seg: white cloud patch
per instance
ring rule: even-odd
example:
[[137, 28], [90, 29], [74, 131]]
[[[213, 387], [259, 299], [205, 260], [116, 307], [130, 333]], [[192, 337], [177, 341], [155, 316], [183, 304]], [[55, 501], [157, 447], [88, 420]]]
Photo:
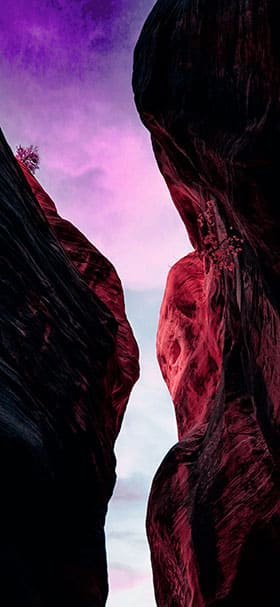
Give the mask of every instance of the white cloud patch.
[[[174, 410], [171, 400], [161, 376], [155, 356], [155, 336], [163, 290], [148, 290], [146, 291], [126, 291], [127, 311], [141, 350], [142, 368], [141, 379], [135, 387], [126, 412], [121, 432], [116, 445], [118, 479], [113, 498], [110, 503], [106, 527], [110, 583], [110, 591], [108, 607], [117, 607], [129, 605], [129, 607], [155, 607], [149, 549], [145, 528], [146, 511], [150, 488], [155, 472], [168, 451], [177, 441], [177, 434]], [[117, 578], [119, 569], [122, 572], [118, 583]], [[131, 575], [131, 567], [136, 576]]]

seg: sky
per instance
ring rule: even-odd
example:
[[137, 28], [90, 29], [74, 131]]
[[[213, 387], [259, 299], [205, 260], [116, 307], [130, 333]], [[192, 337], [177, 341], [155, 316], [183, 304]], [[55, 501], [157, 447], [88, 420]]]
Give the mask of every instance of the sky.
[[110, 585], [107, 607], [155, 607], [149, 551], [145, 535], [145, 519], [148, 495], [153, 476], [166, 453], [177, 439], [173, 407], [158, 367], [155, 354], [155, 337], [160, 305], [168, 271], [173, 264], [191, 250], [184, 227], [174, 207], [153, 156], [149, 135], [142, 125], [135, 109], [131, 84], [133, 49], [145, 19], [154, 4], [153, 0], [5, 0], [0, 16], [0, 101], [1, 127], [12, 149], [17, 145], [38, 144], [42, 165], [36, 176], [55, 202], [61, 215], [72, 221], [115, 265], [124, 287], [128, 315], [141, 351], [141, 378], [133, 391], [116, 448], [118, 464], [118, 480], [107, 518], [107, 545]]

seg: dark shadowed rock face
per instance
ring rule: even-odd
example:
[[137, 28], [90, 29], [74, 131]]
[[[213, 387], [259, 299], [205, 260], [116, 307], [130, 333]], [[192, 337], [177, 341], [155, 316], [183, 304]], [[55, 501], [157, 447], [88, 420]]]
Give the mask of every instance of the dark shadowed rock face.
[[138, 349], [126, 318], [121, 284], [113, 267], [70, 223], [60, 218], [53, 203], [34, 178], [18, 164], [1, 134], [0, 143], [1, 167], [0, 191], [1, 199], [1, 382], [0, 405], [1, 493], [0, 603], [18, 606], [58, 607], [105, 606], [107, 592], [107, 575], [104, 530], [105, 515], [115, 480], [115, 460], [113, 449], [130, 391], [138, 376]]
[[144, 123], [151, 132], [153, 146], [159, 167], [168, 185], [174, 202], [188, 230], [195, 252], [179, 261], [170, 271], [161, 311], [158, 334], [158, 360], [175, 404], [179, 441], [167, 455], [153, 482], [147, 516], [147, 527], [151, 550], [156, 596], [159, 607], [277, 607], [280, 603], [279, 573], [280, 557], [280, 331], [279, 314], [280, 292], [279, 186], [280, 48], [277, 32], [279, 21], [279, 4], [274, 0], [159, 0], [146, 22], [135, 50], [133, 83], [137, 107]]

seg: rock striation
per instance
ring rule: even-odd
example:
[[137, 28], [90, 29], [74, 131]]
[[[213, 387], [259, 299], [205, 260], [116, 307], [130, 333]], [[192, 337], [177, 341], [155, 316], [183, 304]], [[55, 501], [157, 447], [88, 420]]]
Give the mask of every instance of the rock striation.
[[104, 607], [108, 590], [104, 526], [107, 507], [115, 482], [115, 458], [113, 449], [131, 389], [138, 377], [138, 349], [126, 317], [121, 283], [113, 267], [74, 226], [59, 217], [54, 204], [33, 176], [16, 161], [1, 132], [0, 139], [1, 171], [0, 187], [1, 205], [1, 362], [0, 425], [1, 483], [0, 602], [12, 606], [45, 607], [66, 605], [70, 607], [87, 606]]
[[280, 600], [278, 573], [280, 561], [280, 372], [280, 333], [279, 312], [280, 302], [279, 179], [280, 51], [278, 34], [279, 6], [275, 0], [175, 0], [158, 0], [144, 26], [135, 50], [133, 82], [136, 104], [143, 122], [150, 131], [156, 159], [195, 250], [177, 263], [170, 271], [161, 310], [157, 341], [158, 361], [174, 402], [179, 440], [167, 455], [157, 473], [152, 486], [147, 515], [147, 529], [151, 550], [156, 599], [159, 607], [276, 607]]
[[138, 360], [139, 356], [138, 348], [125, 313], [125, 304], [121, 282], [114, 267], [74, 225], [59, 216], [55, 204], [23, 163], [19, 163], [35, 197], [62, 247], [88, 286], [107, 307], [112, 313], [117, 322], [117, 329], [115, 343], [116, 355], [115, 360], [116, 364], [113, 377], [114, 383], [112, 391], [113, 406], [111, 414], [112, 418], [110, 422], [110, 433], [114, 441], [118, 435], [130, 392], [139, 374]]

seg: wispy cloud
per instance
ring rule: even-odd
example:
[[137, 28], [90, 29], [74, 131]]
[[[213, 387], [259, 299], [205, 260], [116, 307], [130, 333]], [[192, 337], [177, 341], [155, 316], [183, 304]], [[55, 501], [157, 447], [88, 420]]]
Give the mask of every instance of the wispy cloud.
[[[167, 390], [161, 378], [155, 356], [155, 335], [162, 294], [162, 289], [140, 291], [127, 291], [126, 298], [128, 315], [132, 318], [135, 332], [140, 347], [142, 359], [142, 380], [135, 386], [126, 414], [116, 448], [118, 467], [118, 479], [113, 498], [109, 506], [106, 529], [110, 580], [110, 593], [108, 607], [119, 607], [129, 605], [129, 607], [155, 607], [152, 583], [152, 576], [149, 549], [145, 532], [145, 522], [148, 497], [153, 477], [164, 456], [177, 440], [177, 435], [174, 410]], [[115, 579], [119, 566], [122, 570], [121, 578], [123, 586], [118, 588], [118, 593], [114, 589]], [[131, 578], [130, 570], [131, 566], [136, 575], [137, 584], [129, 589]], [[116, 569], [113, 578], [110, 572]], [[147, 577], [142, 579], [143, 571]]]
[[115, 592], [119, 592], [125, 590], [131, 589], [141, 584], [149, 578], [147, 571], [137, 571], [131, 567], [112, 566], [110, 569], [110, 574], [111, 590]]
[[[137, 289], [160, 286], [166, 278], [169, 268], [189, 247], [184, 228], [171, 201], [166, 187], [155, 163], [148, 135], [142, 126], [134, 108], [131, 84], [131, 73], [133, 38], [141, 23], [139, 13], [128, 0], [122, 1], [117, 11], [109, 0], [101, 5], [86, 1], [69, 5], [65, 0], [52, 4], [43, 0], [37, 12], [38, 1], [31, 0], [23, 11], [25, 3], [21, 0], [17, 4], [9, 2], [3, 14], [2, 28], [6, 26], [5, 35], [0, 39], [3, 52], [0, 62], [1, 97], [0, 106], [4, 129], [12, 145], [30, 143], [38, 145], [41, 153], [41, 165], [40, 180], [54, 199], [61, 213], [70, 219], [113, 261], [126, 286]], [[93, 34], [105, 27], [107, 51], [92, 38]], [[80, 75], [72, 67], [73, 53], [75, 53], [75, 65], [79, 66]], [[146, 0], [147, 10], [153, 3]], [[37, 51], [40, 57], [36, 63]]]

